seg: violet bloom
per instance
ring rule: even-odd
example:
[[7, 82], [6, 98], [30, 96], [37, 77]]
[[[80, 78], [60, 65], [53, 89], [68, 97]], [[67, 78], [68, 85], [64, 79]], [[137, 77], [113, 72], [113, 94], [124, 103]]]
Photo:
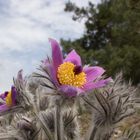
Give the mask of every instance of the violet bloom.
[[16, 100], [17, 92], [15, 87], [13, 86], [12, 85], [11, 90], [12, 91], [6, 92], [5, 93], [0, 95], [0, 97], [3, 101], [0, 106], [0, 111], [5, 111], [12, 107], [16, 105]]
[[0, 95], [0, 98], [2, 102], [0, 104], [0, 113], [2, 111], [6, 111], [10, 109], [11, 109], [11, 107], [17, 106], [17, 100], [19, 97], [19, 92], [16, 91], [18, 91], [17, 88], [19, 87], [16, 87], [16, 83], [20, 84], [20, 86], [21, 86], [24, 80], [23, 81], [22, 74], [22, 70], [20, 70], [17, 75], [16, 79], [14, 79], [14, 86], [12, 86], [10, 91], [9, 92], [5, 92], [5, 93]]
[[56, 40], [52, 39], [49, 39], [52, 49], [52, 61], [51, 61], [48, 59], [44, 60], [43, 62], [44, 66], [46, 66], [49, 73], [51, 79], [60, 92], [67, 96], [72, 97], [90, 91], [94, 89], [100, 88], [108, 84], [111, 79], [112, 78], [105, 79], [101, 79], [101, 77], [105, 71], [102, 67], [96, 66], [86, 66], [82, 67], [81, 59], [79, 55], [77, 54], [75, 50], [73, 50], [67, 55], [65, 59], [63, 59], [62, 54], [62, 50], [61, 52], [60, 47]]

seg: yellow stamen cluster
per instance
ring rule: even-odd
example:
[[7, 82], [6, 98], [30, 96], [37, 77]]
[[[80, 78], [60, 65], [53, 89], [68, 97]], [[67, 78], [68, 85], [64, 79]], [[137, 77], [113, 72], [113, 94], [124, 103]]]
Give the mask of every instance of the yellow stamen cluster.
[[75, 74], [74, 71], [75, 65], [73, 63], [69, 62], [65, 62], [58, 67], [57, 76], [59, 80], [60, 84], [65, 85], [69, 85], [77, 87], [81, 87], [85, 84], [86, 80], [86, 74], [83, 72], [78, 73], [80, 74]]
[[6, 105], [8, 106], [12, 106], [12, 95], [11, 91], [9, 91], [7, 96], [6, 99]]

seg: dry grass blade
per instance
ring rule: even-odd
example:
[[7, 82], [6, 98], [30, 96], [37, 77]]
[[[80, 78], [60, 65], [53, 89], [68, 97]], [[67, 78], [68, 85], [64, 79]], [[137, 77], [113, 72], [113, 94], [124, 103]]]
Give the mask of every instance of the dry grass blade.
[[123, 132], [121, 136], [119, 136], [117, 140], [140, 140], [140, 134], [134, 129], [130, 129], [132, 128], [129, 129], [125, 129]]

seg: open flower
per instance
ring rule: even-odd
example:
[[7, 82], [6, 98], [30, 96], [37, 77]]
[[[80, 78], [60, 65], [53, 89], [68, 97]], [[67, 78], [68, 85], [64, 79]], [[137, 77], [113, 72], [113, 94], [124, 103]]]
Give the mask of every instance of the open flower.
[[[13, 110], [17, 111], [15, 110], [20, 109], [28, 105], [30, 103], [28, 103], [29, 101], [25, 94], [25, 90], [24, 88], [26, 83], [24, 82], [26, 82], [24, 78], [22, 76], [22, 71], [21, 69], [18, 73], [16, 78], [14, 78], [14, 86], [12, 86], [10, 91], [6, 92], [5, 93], [0, 95], [0, 113], [3, 112], [7, 112], [8, 110], [12, 110], [15, 111]], [[27, 108], [29, 108], [28, 106]]]
[[[15, 85], [17, 84], [14, 84], [14, 86], [12, 86], [10, 91], [6, 91], [5, 93], [0, 95], [1, 102], [0, 105], [0, 112], [6, 111], [10, 109], [15, 106], [17, 106], [18, 102], [17, 104], [17, 99], [19, 98], [19, 94]], [[21, 81], [23, 81], [22, 74], [22, 70], [20, 70], [17, 75], [17, 76], [16, 80], [19, 81], [18, 83]]]
[[9, 92], [5, 92], [5, 93], [0, 95], [0, 97], [3, 101], [1, 105], [0, 106], [0, 111], [5, 111], [9, 109], [11, 107], [12, 107], [16, 105], [16, 101], [17, 93], [16, 88], [13, 86], [12, 86], [10, 91]]
[[64, 93], [64, 95], [72, 97], [92, 90], [98, 88], [105, 86], [111, 79], [111, 78], [106, 79], [102, 79], [102, 77], [101, 77], [105, 71], [102, 67], [96, 66], [90, 67], [92, 66], [84, 66], [83, 68], [80, 56], [77, 54], [75, 50], [73, 50], [67, 55], [65, 59], [63, 59], [62, 52], [58, 43], [53, 39], [49, 39], [52, 49], [52, 58], [51, 62], [48, 58], [42, 62], [44, 63], [43, 64], [47, 69], [49, 73], [50, 78], [61, 93]]

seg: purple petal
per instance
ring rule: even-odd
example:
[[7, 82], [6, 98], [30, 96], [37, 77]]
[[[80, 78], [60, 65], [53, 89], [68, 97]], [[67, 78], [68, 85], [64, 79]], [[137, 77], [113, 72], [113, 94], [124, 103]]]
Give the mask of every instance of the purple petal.
[[53, 39], [49, 39], [50, 43], [51, 43], [52, 51], [52, 56], [53, 66], [55, 69], [56, 72], [60, 64], [64, 63], [63, 62], [62, 51], [61, 53], [60, 47], [57, 41]]
[[67, 56], [64, 61], [67, 62], [72, 62], [73, 64], [81, 66], [82, 64], [81, 63], [81, 59], [79, 55], [77, 54], [75, 50], [72, 50]]
[[108, 79], [98, 81], [96, 82], [92, 82], [88, 83], [83, 86], [83, 90], [88, 91], [98, 88], [100, 88], [105, 86], [113, 79], [111, 78], [106, 78]]
[[54, 69], [52, 64], [48, 61], [45, 61], [44, 65], [42, 66], [45, 70], [46, 68], [47, 73], [48, 72], [51, 79], [53, 83], [57, 86], [59, 85], [56, 75], [56, 73], [55, 69]]
[[8, 91], [4, 92], [6, 93], [0, 95], [0, 98], [4, 100], [6, 97], [8, 93]]
[[101, 76], [105, 71], [102, 67], [96, 66], [92, 67], [86, 67], [82, 70], [86, 73], [87, 82], [89, 82], [93, 81], [97, 78]]
[[76, 87], [64, 85], [60, 87], [60, 92], [61, 92], [66, 96], [71, 97], [75, 97], [77, 95], [78, 91]]
[[16, 104], [17, 92], [15, 87], [13, 86], [11, 87], [12, 97], [12, 102], [14, 106]]
[[0, 112], [3, 111], [5, 111], [9, 109], [9, 107], [5, 104], [1, 105], [0, 106]]

